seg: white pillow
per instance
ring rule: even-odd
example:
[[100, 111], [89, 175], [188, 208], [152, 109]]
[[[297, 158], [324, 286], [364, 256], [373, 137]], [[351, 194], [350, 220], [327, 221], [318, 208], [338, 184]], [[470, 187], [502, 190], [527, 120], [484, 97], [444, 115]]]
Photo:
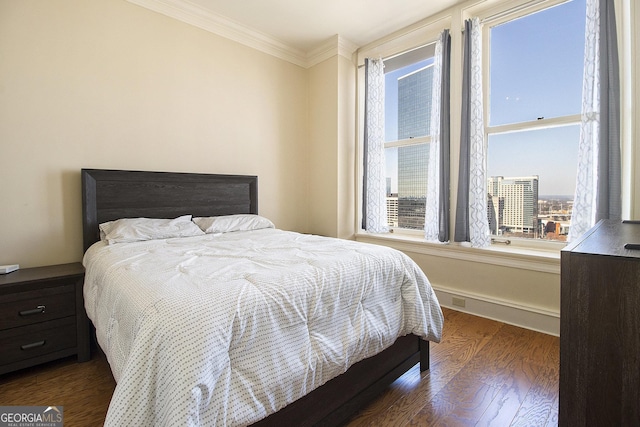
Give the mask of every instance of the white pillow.
[[174, 219], [134, 218], [125, 218], [100, 224], [101, 239], [105, 241], [109, 244], [171, 238], [176, 237], [188, 237], [206, 234], [191, 221], [192, 215], [185, 215]]
[[247, 231], [268, 228], [275, 228], [274, 224], [267, 218], [253, 214], [238, 214], [233, 215], [210, 217], [201, 217], [193, 218], [193, 222], [199, 226], [201, 230], [208, 234], [217, 233], [224, 233], [238, 231]]

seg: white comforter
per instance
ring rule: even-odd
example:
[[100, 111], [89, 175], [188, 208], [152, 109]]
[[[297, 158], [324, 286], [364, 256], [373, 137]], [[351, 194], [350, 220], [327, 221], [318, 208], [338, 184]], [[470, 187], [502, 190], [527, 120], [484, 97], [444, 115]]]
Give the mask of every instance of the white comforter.
[[117, 383], [106, 419], [107, 426], [245, 425], [259, 420], [287, 405], [345, 371], [353, 364], [390, 346], [397, 337], [411, 333], [436, 342], [440, 340], [443, 317], [435, 295], [422, 271], [406, 256], [400, 252], [380, 246], [269, 229], [111, 245], [96, 242], [84, 256], [86, 274], [84, 293], [87, 312], [96, 327], [98, 342], [106, 354]]

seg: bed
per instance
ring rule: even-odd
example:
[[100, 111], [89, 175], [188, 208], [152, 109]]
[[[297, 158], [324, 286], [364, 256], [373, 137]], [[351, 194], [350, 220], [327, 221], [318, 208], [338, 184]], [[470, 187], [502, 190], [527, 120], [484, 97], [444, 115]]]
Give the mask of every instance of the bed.
[[[101, 237], [99, 225], [129, 218], [200, 218], [214, 221], [247, 217], [264, 219], [258, 215], [257, 176], [82, 169], [83, 239], [85, 254], [85, 304], [98, 340], [108, 359], [117, 382], [105, 425], [340, 425], [416, 363], [425, 371], [429, 365], [429, 341], [440, 340], [443, 317], [434, 293], [420, 269], [403, 254], [384, 247], [284, 231], [259, 221], [260, 227], [222, 232], [218, 229], [187, 237], [133, 241], [108, 245]], [[355, 262], [365, 264], [356, 271], [350, 270]], [[399, 283], [397, 291], [385, 282]], [[397, 308], [383, 307], [382, 300]]]

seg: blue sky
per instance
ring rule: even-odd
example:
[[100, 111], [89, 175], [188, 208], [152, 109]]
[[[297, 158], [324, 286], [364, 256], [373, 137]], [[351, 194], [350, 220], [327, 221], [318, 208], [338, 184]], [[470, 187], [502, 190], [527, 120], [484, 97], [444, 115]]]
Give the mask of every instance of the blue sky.
[[490, 124], [495, 125], [536, 119], [540, 117], [556, 117], [562, 115], [579, 113], [581, 105], [582, 77], [584, 46], [584, 20], [585, 0], [573, 0], [573, 1], [494, 27], [491, 32], [491, 99]]
[[[491, 32], [491, 95], [489, 124], [495, 125], [535, 120], [539, 117], [549, 118], [580, 113], [581, 103], [584, 45], [585, 0], [574, 0], [562, 5], [493, 28]], [[488, 143], [488, 172], [489, 176], [539, 175], [539, 195], [572, 195], [574, 191], [577, 160], [577, 149], [580, 132], [577, 125], [573, 126], [490, 136]]]
[[[581, 102], [584, 41], [585, 0], [573, 0], [567, 3], [494, 27], [491, 32], [491, 93], [489, 121], [491, 125], [497, 125], [580, 113]], [[539, 195], [572, 195], [574, 190], [579, 132], [579, 125], [534, 131], [504, 134], [491, 136], [488, 142], [488, 175], [516, 176], [539, 175]], [[397, 136], [397, 95], [388, 85], [385, 109], [387, 140], [395, 140]], [[386, 85], [392, 84], [393, 79], [425, 65], [423, 63], [409, 70], [403, 69], [387, 74]], [[395, 159], [389, 155], [388, 163], [394, 163]]]

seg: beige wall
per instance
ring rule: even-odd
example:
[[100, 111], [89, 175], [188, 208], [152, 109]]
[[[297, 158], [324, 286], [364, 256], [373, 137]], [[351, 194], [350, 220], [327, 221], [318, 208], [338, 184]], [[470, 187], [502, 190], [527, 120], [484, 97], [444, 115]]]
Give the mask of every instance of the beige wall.
[[355, 64], [349, 59], [341, 55], [336, 55], [309, 68], [309, 95], [310, 99], [309, 112], [309, 189], [310, 195], [309, 206], [310, 232], [323, 235], [350, 239], [354, 237], [355, 211], [354, 205], [355, 189], [355, 81], [356, 75]]
[[[437, 294], [442, 305], [532, 329], [555, 335], [559, 335], [560, 291], [560, 273], [554, 273], [466, 260], [407, 252], [427, 274]], [[464, 298], [466, 307], [455, 307], [453, 298]]]
[[328, 236], [336, 236], [337, 229], [336, 216], [336, 190], [338, 186], [338, 176], [337, 172], [338, 154], [336, 148], [338, 139], [337, 100], [339, 86], [337, 69], [338, 65], [338, 55], [319, 63], [309, 69], [309, 98], [314, 101], [309, 103], [309, 194], [309, 208], [310, 232]]
[[337, 219], [338, 237], [350, 239], [354, 237], [355, 231], [356, 212], [357, 200], [354, 204], [357, 192], [356, 188], [357, 184], [356, 171], [356, 80], [357, 76], [355, 62], [340, 55], [338, 61], [338, 76], [340, 83], [340, 88], [337, 101], [338, 109], [338, 175]]
[[305, 231], [308, 224], [306, 212], [309, 199], [306, 176], [308, 81], [305, 69], [121, 0], [0, 0], [0, 201], [0, 264], [18, 263], [23, 267], [77, 261], [82, 257], [80, 171], [82, 167], [243, 174], [259, 175], [259, 211], [283, 228]]

